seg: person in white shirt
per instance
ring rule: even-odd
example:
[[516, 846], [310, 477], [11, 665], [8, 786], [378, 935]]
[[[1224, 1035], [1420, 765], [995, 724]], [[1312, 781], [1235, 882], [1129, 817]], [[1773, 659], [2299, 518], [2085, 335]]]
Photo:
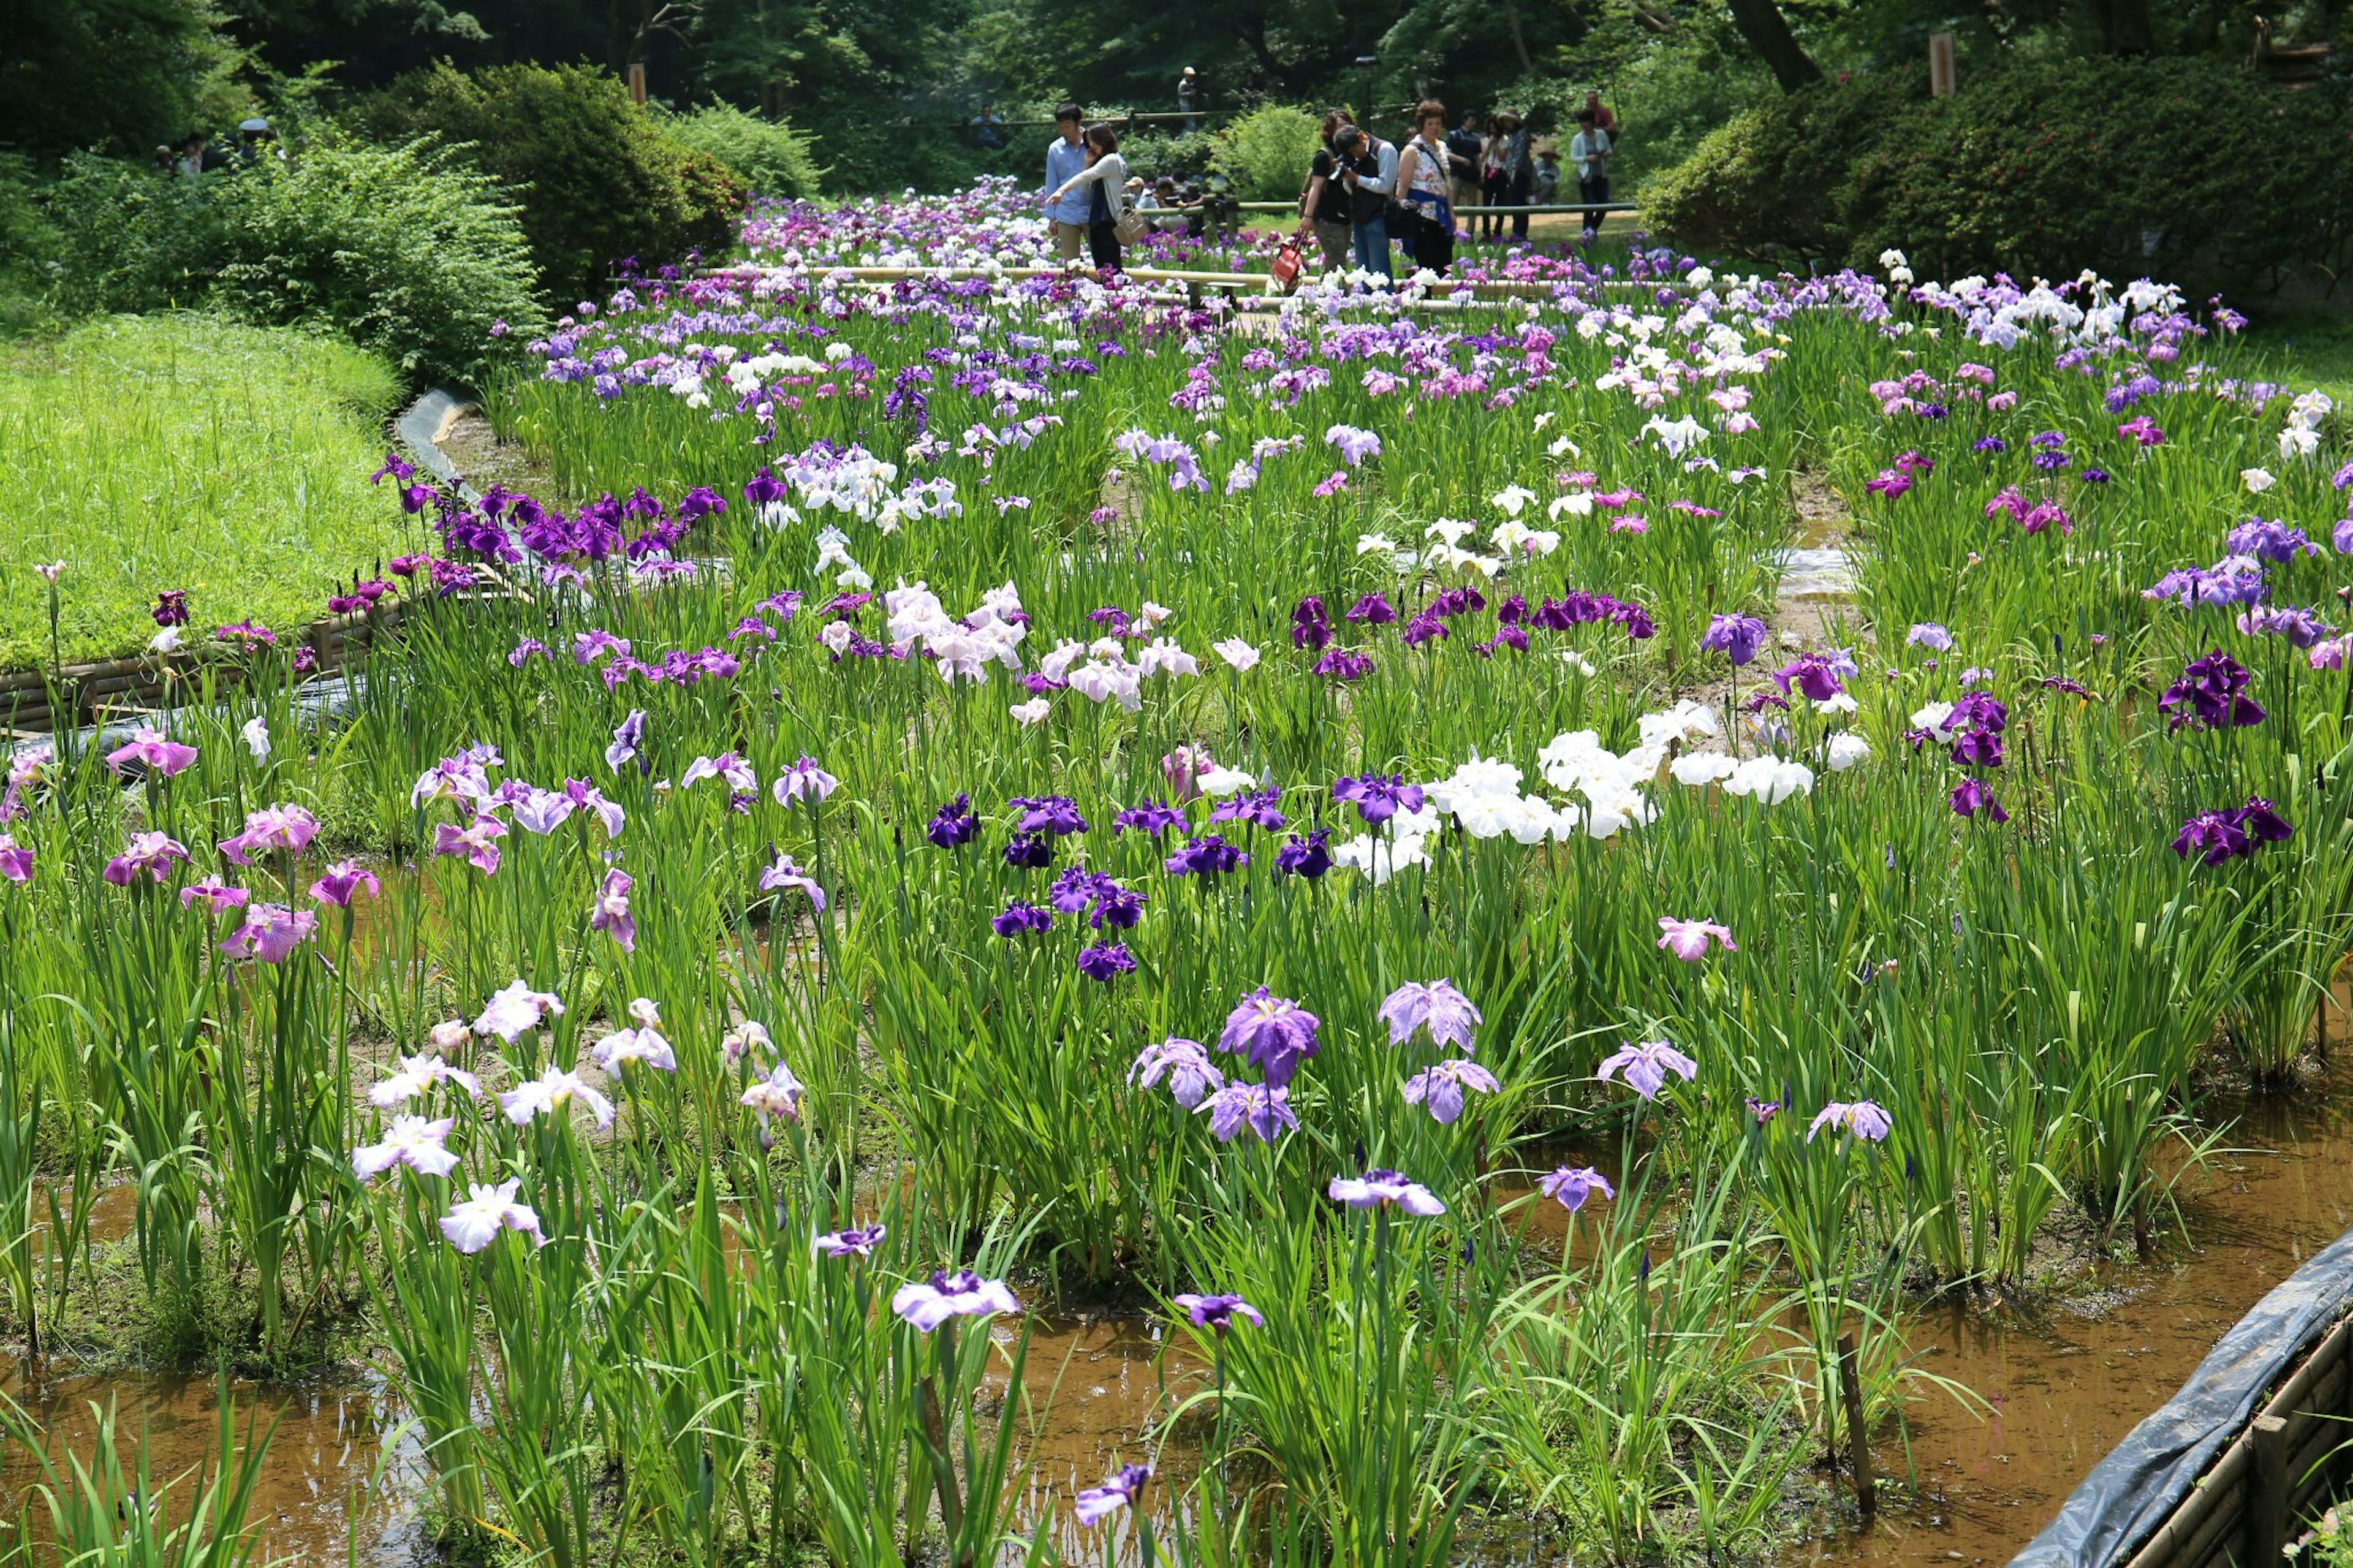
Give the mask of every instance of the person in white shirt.
[[1115, 270], [1120, 267], [1120, 247], [1115, 229], [1118, 219], [1126, 209], [1126, 165], [1117, 151], [1117, 134], [1107, 125], [1097, 125], [1085, 132], [1086, 166], [1047, 195], [1046, 202], [1050, 209], [1079, 186], [1088, 204], [1088, 237], [1091, 256], [1098, 269]]
[[[1579, 200], [1591, 204], [1607, 203], [1609, 199], [1609, 164], [1613, 144], [1608, 132], [1600, 128], [1592, 109], [1579, 110], [1577, 117], [1579, 129], [1570, 142], [1569, 162], [1577, 180]], [[1598, 236], [1602, 214], [1589, 206], [1583, 216], [1583, 240], [1589, 245]]]

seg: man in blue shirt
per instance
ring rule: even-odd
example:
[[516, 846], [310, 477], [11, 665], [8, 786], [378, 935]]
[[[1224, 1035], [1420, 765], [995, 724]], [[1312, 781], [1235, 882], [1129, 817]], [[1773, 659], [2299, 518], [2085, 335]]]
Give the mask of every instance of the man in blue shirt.
[[[1082, 137], [1082, 113], [1077, 103], [1065, 102], [1056, 109], [1057, 136], [1046, 152], [1046, 193], [1060, 189], [1087, 166]], [[1060, 259], [1065, 266], [1081, 258], [1084, 251], [1090, 217], [1088, 192], [1082, 190], [1068, 195], [1046, 209]]]

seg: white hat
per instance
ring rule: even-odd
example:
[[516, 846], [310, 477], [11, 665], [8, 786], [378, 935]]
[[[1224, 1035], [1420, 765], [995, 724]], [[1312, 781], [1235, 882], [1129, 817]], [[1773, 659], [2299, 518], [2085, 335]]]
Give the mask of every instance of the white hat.
[[1182, 74], [1188, 76], [1197, 74], [1197, 70], [1194, 66], [1188, 65], [1183, 68]]

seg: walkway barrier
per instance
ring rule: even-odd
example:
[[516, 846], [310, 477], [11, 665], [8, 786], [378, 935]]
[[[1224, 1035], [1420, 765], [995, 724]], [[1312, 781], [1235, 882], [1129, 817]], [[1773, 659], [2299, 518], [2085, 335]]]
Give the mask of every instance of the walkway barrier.
[[[698, 276], [754, 281], [763, 278], [787, 279], [814, 286], [839, 279], [860, 286], [880, 287], [905, 281], [1021, 281], [1072, 276], [1092, 278], [1084, 270], [1072, 273], [1059, 266], [971, 267], [862, 267], [779, 268], [738, 265], [703, 269]], [[1222, 293], [1244, 307], [1257, 301], [1276, 302], [1285, 296], [1269, 291], [1271, 279], [1265, 274], [1137, 267], [1123, 269], [1122, 276], [1135, 282], [1181, 284], [1196, 304], [1211, 293]], [[1461, 302], [1510, 299], [1551, 299], [1566, 280], [1439, 280], [1428, 287], [1426, 302]], [[1680, 287], [1680, 279], [1611, 279], [1594, 280], [1604, 288], [1636, 289], [1655, 294], [1660, 289]]]
[[2279, 1568], [2295, 1521], [2318, 1510], [2353, 1473], [2353, 1232], [2347, 1232], [2263, 1299], [2216, 1346], [2179, 1393], [2140, 1424], [2094, 1468], [2042, 1531], [2014, 1558], [2010, 1568]]

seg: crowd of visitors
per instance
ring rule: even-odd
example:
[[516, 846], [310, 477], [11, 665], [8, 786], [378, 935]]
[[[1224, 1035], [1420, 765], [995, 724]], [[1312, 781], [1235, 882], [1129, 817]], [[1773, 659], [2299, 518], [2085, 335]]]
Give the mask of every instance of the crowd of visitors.
[[[1350, 268], [1394, 279], [1391, 247], [1403, 250], [1414, 269], [1447, 274], [1459, 239], [1498, 239], [1528, 237], [1531, 206], [1561, 200], [1563, 152], [1552, 139], [1535, 139], [1521, 111], [1505, 106], [1486, 116], [1468, 111], [1451, 131], [1444, 104], [1425, 99], [1412, 111], [1412, 132], [1401, 147], [1359, 125], [1342, 109], [1326, 114], [1299, 202], [1296, 237], [1303, 246], [1312, 238], [1327, 271]], [[1122, 247], [1183, 221], [1175, 181], [1164, 176], [1149, 185], [1130, 177], [1110, 125], [1086, 126], [1080, 106], [1065, 102], [1056, 111], [1057, 134], [1046, 152], [1046, 212], [1060, 259], [1069, 265], [1084, 254], [1096, 268], [1118, 268]], [[1582, 238], [1588, 243], [1598, 235], [1618, 137], [1618, 121], [1595, 92], [1577, 112], [1566, 159], [1577, 202], [1591, 204], [1583, 214]], [[1204, 104], [1199, 74], [1188, 66], [1178, 80], [1178, 100], [1189, 132]]]

